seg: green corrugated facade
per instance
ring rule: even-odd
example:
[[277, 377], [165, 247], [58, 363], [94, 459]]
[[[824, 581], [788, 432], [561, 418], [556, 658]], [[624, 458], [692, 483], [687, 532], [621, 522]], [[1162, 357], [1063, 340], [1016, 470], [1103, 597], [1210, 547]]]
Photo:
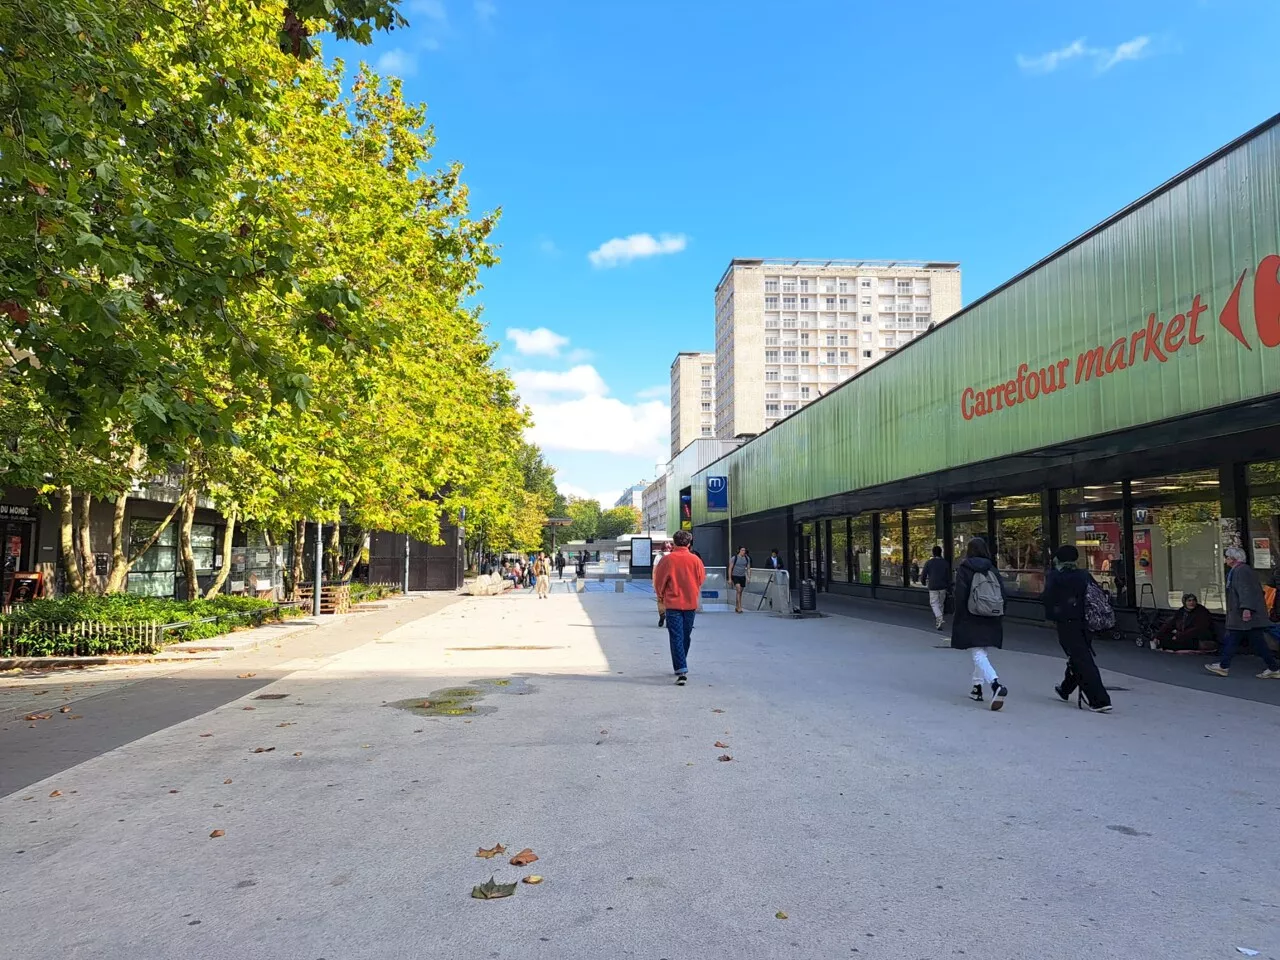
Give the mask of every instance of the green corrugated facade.
[[[1280, 346], [1265, 345], [1280, 339], [1280, 292], [1273, 255], [1280, 254], [1280, 127], [1274, 123], [1151, 198], [698, 474], [693, 480], [694, 524], [721, 519], [705, 511], [705, 475], [729, 475], [732, 515], [742, 516], [1265, 396], [1280, 391]], [[968, 420], [961, 409], [965, 388], [984, 391], [1015, 379], [1023, 362], [1034, 372], [1066, 359], [1065, 387], [1028, 399], [1033, 389], [1026, 380], [991, 400], [1003, 408]], [[1112, 372], [1075, 382], [1081, 353], [1101, 345]], [[1243, 344], [1220, 318], [1241, 278], [1236, 307]], [[1188, 314], [1198, 293], [1204, 310], [1198, 315], [1193, 344]], [[1160, 326], [1156, 337], [1145, 336], [1151, 312]], [[1169, 360], [1146, 348], [1152, 339]]]

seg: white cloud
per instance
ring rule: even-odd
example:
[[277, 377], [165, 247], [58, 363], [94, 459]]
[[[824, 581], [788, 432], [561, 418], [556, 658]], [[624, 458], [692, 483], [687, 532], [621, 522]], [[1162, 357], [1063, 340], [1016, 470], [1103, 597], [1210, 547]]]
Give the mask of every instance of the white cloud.
[[475, 0], [474, 5], [474, 9], [477, 16], [482, 22], [487, 24], [495, 17], [498, 11], [496, 5], [490, 0]]
[[667, 399], [670, 395], [670, 389], [669, 385], [655, 385], [637, 391], [636, 396], [639, 399]]
[[399, 48], [394, 48], [383, 53], [376, 62], [376, 68], [379, 73], [405, 77], [411, 76], [416, 72], [417, 64], [412, 55]]
[[565, 359], [570, 363], [577, 364], [592, 359], [593, 355], [591, 350], [580, 348], [576, 348], [567, 354]]
[[561, 349], [569, 344], [569, 339], [544, 327], [531, 330], [511, 328], [506, 331], [507, 339], [514, 341], [516, 352], [527, 356], [558, 356]]
[[662, 234], [657, 238], [647, 233], [640, 233], [621, 238], [612, 238], [588, 254], [588, 259], [596, 268], [609, 268], [629, 263], [637, 259], [677, 253], [684, 250], [687, 245], [687, 237], [682, 234]]
[[608, 386], [592, 365], [578, 365], [566, 371], [514, 371], [512, 375], [521, 397], [532, 411], [534, 423], [527, 432], [527, 439], [549, 451], [579, 451], [644, 457], [653, 462], [664, 459], [669, 450], [670, 411], [665, 403], [653, 400], [629, 404], [608, 395]]
[[1141, 59], [1151, 54], [1151, 38], [1145, 34], [1111, 47], [1097, 47], [1088, 45], [1085, 38], [1080, 38], [1059, 49], [1035, 56], [1017, 55], [1016, 60], [1019, 66], [1025, 73], [1046, 74], [1054, 72], [1065, 64], [1077, 60], [1092, 60], [1098, 73], [1106, 72], [1121, 62]]
[[589, 492], [586, 488], [572, 484], [557, 482], [557, 490], [566, 497], [573, 497], [586, 500], [593, 499], [600, 503], [603, 509], [610, 509], [621, 494], [621, 489], [595, 493]]
[[446, 9], [443, 0], [410, 0], [408, 7], [411, 13], [418, 14], [440, 23], [446, 22], [448, 18]]

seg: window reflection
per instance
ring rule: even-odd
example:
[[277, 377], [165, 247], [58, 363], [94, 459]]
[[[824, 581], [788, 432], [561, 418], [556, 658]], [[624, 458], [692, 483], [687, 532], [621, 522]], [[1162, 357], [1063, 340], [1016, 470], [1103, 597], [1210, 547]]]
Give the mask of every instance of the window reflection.
[[932, 555], [933, 546], [941, 544], [936, 535], [937, 523], [936, 509], [931, 506], [915, 508], [907, 511], [909, 564], [908, 571], [908, 585], [924, 589], [925, 585], [921, 577], [921, 572], [926, 562]]
[[852, 556], [851, 582], [870, 585], [872, 581], [872, 514], [865, 514], [851, 518], [850, 523], [850, 536]]
[[1013, 593], [1038, 596], [1043, 590], [1045, 574], [1044, 539], [1041, 493], [996, 498], [993, 504], [995, 516], [995, 560], [1009, 591]]
[[987, 501], [983, 499], [951, 503], [953, 556], [957, 565], [967, 554], [967, 547], [970, 540], [979, 537], [989, 542], [987, 510]]
[[1277, 571], [1280, 567], [1280, 461], [1251, 464], [1248, 468], [1250, 551], [1252, 563], [1264, 583], [1274, 584]]
[[834, 582], [845, 583], [849, 582], [847, 547], [848, 545], [847, 518], [840, 518], [831, 521], [831, 577]]
[[887, 586], [903, 586], [903, 576], [902, 512], [898, 511], [880, 513], [880, 584]]
[[1185, 592], [1195, 593], [1204, 607], [1217, 611], [1225, 610], [1218, 478], [1216, 469], [1185, 474], [1131, 481], [1131, 491], [1133, 512], [1134, 603], [1177, 609]]

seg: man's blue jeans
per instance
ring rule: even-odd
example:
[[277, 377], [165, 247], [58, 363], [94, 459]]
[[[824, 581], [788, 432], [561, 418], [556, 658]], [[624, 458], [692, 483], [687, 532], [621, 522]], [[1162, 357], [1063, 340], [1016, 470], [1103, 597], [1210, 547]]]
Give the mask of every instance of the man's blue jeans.
[[666, 625], [668, 629], [672, 662], [675, 674], [680, 675], [688, 673], [687, 656], [690, 646], [696, 610], [673, 610], [669, 608], [666, 611]]
[[1254, 651], [1264, 662], [1268, 670], [1275, 670], [1279, 665], [1275, 656], [1271, 652], [1266, 641], [1266, 632], [1262, 627], [1243, 630], [1227, 630], [1225, 634], [1221, 652], [1220, 663], [1223, 669], [1229, 669], [1231, 661], [1242, 639], [1248, 639]]

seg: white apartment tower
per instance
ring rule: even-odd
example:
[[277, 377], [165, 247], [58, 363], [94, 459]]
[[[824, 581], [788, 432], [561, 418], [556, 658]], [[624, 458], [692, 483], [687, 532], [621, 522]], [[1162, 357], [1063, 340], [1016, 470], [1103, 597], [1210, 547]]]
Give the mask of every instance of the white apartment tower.
[[670, 367], [671, 455], [672, 459], [691, 442], [699, 437], [715, 437], [715, 400], [714, 387], [716, 354], [704, 352], [680, 352]]
[[[715, 435], [724, 439], [758, 434], [924, 332], [931, 323], [945, 319], [961, 309], [960, 265], [953, 262], [904, 261], [733, 259], [715, 289], [716, 344], [714, 389]], [[673, 366], [673, 445], [675, 440], [675, 375]]]

